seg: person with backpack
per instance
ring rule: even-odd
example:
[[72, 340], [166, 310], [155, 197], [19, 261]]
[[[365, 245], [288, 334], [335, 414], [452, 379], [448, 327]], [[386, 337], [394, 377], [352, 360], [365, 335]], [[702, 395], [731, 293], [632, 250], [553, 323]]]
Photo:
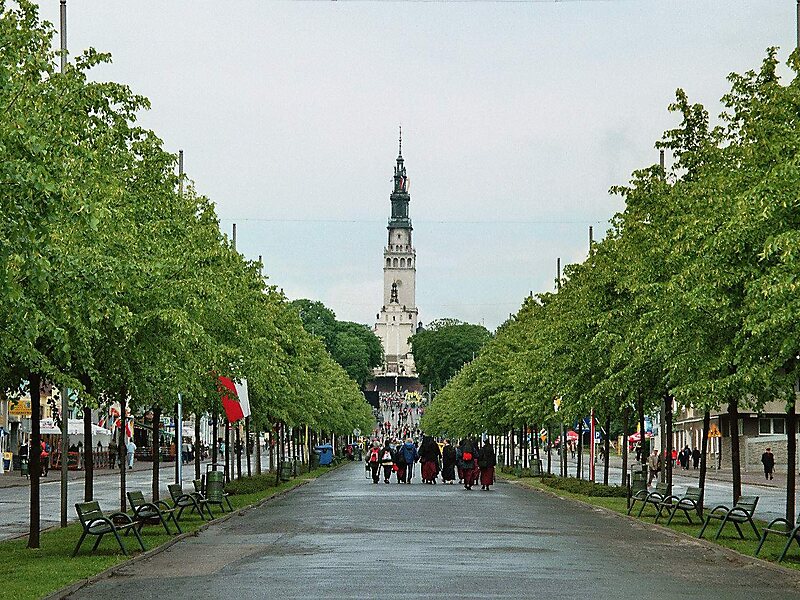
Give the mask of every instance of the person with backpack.
[[414, 471], [414, 463], [418, 460], [419, 456], [416, 446], [411, 438], [407, 438], [402, 446], [400, 446], [399, 451], [403, 453], [403, 458], [406, 464], [405, 483], [410, 484], [412, 480]]
[[494, 483], [494, 474], [496, 462], [496, 455], [491, 443], [487, 440], [484, 444], [479, 454], [478, 463], [480, 470], [480, 475], [481, 489], [488, 491], [490, 486]]
[[380, 445], [378, 441], [374, 441], [370, 450], [367, 456], [367, 463], [370, 469], [373, 482], [373, 484], [377, 484], [379, 479], [380, 459]]
[[467, 439], [463, 441], [461, 457], [461, 467], [463, 474], [464, 489], [471, 490], [474, 482], [475, 466], [476, 458], [474, 445], [472, 441]]
[[380, 464], [383, 468], [384, 478], [384, 483], [389, 484], [394, 462], [394, 456], [391, 447], [390, 440], [386, 439], [384, 446], [381, 450], [380, 459]]

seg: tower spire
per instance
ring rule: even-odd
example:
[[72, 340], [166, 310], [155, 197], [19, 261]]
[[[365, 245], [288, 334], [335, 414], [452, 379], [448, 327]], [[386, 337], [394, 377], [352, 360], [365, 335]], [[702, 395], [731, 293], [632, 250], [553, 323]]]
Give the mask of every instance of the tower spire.
[[399, 128], [399, 153], [397, 157], [402, 158], [402, 126], [400, 123]]

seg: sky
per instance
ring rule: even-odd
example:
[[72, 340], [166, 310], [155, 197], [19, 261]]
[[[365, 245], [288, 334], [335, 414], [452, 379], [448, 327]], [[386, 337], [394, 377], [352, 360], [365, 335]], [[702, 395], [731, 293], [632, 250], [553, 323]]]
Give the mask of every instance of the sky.
[[[68, 48], [73, 56], [90, 47], [113, 54], [113, 63], [93, 70], [94, 79], [122, 82], [149, 98], [153, 107], [139, 117], [142, 124], [156, 131], [169, 151], [184, 150], [186, 170], [199, 192], [214, 200], [225, 233], [236, 223], [238, 249], [251, 260], [262, 256], [269, 279], [290, 297], [320, 299], [342, 319], [372, 324], [382, 303], [382, 261], [400, 123], [403, 129], [403, 153], [411, 184], [411, 214], [417, 258], [417, 302], [422, 322], [449, 317], [496, 327], [518, 309], [525, 295], [554, 289], [557, 257], [565, 264], [585, 259], [590, 224], [599, 239], [623, 204], [607, 190], [628, 181], [633, 170], [658, 162], [654, 143], [678, 121], [667, 109], [678, 87], [717, 115], [729, 73], [757, 69], [769, 46], [778, 46], [784, 62], [796, 41], [795, 0], [611, 0], [507, 2], [227, 1], [68, 0]], [[58, 0], [39, 2], [44, 19], [58, 23]]]

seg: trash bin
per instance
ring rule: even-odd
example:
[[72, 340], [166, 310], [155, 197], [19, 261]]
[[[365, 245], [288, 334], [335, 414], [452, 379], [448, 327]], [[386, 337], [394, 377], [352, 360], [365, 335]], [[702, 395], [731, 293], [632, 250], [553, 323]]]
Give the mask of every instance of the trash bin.
[[222, 501], [224, 498], [224, 471], [213, 470], [206, 473], [205, 482], [205, 488], [204, 493], [207, 498], [214, 501]]
[[630, 479], [631, 495], [634, 495], [638, 492], [647, 490], [647, 465], [635, 465], [631, 467], [631, 477]]
[[318, 468], [320, 465], [320, 455], [315, 452], [313, 453], [312, 453], [310, 458], [311, 460], [311, 468], [314, 469]]
[[20, 461], [20, 472], [21, 476], [29, 477], [29, 466], [28, 459], [23, 457]]
[[333, 447], [329, 444], [323, 444], [315, 447], [314, 450], [319, 459], [319, 466], [331, 466], [333, 459]]
[[290, 480], [292, 476], [293, 465], [291, 461], [283, 461], [281, 469], [281, 480], [286, 482]]
[[540, 477], [543, 475], [541, 459], [536, 459], [531, 461], [530, 472], [531, 477]]

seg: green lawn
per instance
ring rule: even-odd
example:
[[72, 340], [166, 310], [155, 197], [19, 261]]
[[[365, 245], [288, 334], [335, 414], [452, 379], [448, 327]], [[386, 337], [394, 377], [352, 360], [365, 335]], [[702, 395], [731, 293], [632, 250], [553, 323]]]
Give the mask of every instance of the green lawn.
[[[562, 497], [577, 500], [595, 506], [601, 507], [626, 516], [627, 507], [625, 498], [603, 497], [592, 497], [550, 488], [536, 478], [518, 478], [510, 474], [503, 474], [502, 477], [516, 481], [527, 487], [555, 494]], [[755, 539], [751, 528], [747, 524], [741, 527], [747, 539], [741, 540], [732, 524], [727, 524], [718, 540], [712, 540], [721, 522], [713, 519], [704, 533], [704, 539], [711, 541], [749, 556], [753, 556], [759, 540]], [[758, 558], [776, 562], [786, 542], [786, 537], [770, 534]], [[688, 523], [683, 512], [679, 511], [668, 528], [696, 538], [702, 526], [697, 518], [692, 514], [693, 525]], [[800, 570], [800, 547], [794, 544], [781, 565]], [[651, 523], [655, 521], [656, 512], [652, 505], [648, 505], [640, 519], [635, 516], [638, 512], [640, 504], [638, 501], [631, 516], [627, 517]], [[760, 532], [768, 523], [755, 519]], [[657, 524], [664, 526], [667, 519], [662, 517]]]
[[[114, 565], [126, 560], [112, 535], [106, 535], [96, 552], [89, 554], [97, 537], [87, 537], [78, 556], [74, 558], [70, 556], [81, 533], [80, 525], [76, 523], [62, 529], [54, 529], [41, 533], [41, 547], [36, 550], [26, 549], [26, 538], [0, 542], [0, 597], [11, 600], [24, 600], [41, 598], [79, 580], [93, 576]], [[302, 473], [296, 479], [274, 486], [275, 476], [262, 476], [255, 484], [241, 482], [241, 488], [247, 488], [247, 493], [230, 496], [234, 509], [240, 509], [295, 487], [308, 480], [329, 472], [329, 468], [321, 468], [308, 473]], [[167, 535], [162, 526], [144, 526], [141, 533], [146, 548], [150, 550], [170, 540], [172, 536]], [[196, 530], [206, 522], [196, 515], [188, 515], [186, 510], [180, 521], [183, 532]], [[123, 541], [130, 554], [141, 553], [135, 536], [123, 536]], [[115, 507], [105, 506], [104, 511], [113, 512]], [[214, 507], [214, 514], [219, 516], [219, 510]]]

